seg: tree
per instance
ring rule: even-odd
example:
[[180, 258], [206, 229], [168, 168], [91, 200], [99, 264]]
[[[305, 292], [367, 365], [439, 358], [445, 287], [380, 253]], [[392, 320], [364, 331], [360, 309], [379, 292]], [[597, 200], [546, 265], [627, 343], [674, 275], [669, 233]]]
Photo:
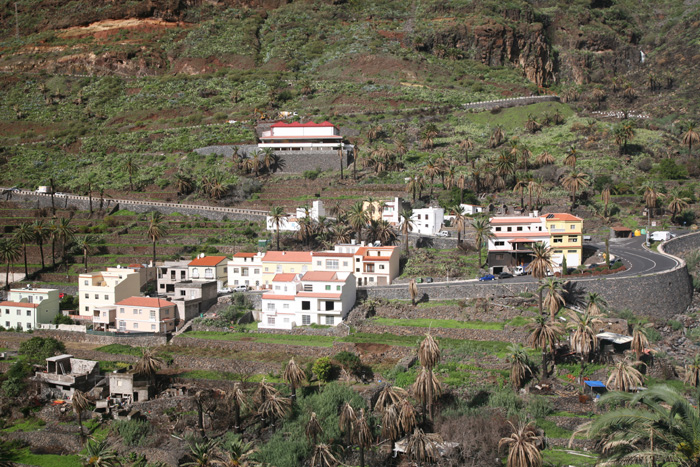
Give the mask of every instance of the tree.
[[15, 240], [14, 238], [7, 238], [5, 239], [0, 239], [0, 261], [7, 264], [5, 285], [8, 290], [10, 289], [10, 282], [9, 275], [12, 263], [17, 260], [20, 256], [21, 247]]
[[573, 209], [575, 205], [576, 199], [576, 193], [580, 190], [588, 186], [590, 183], [588, 174], [582, 172], [578, 172], [574, 169], [565, 176], [562, 181], [562, 186], [571, 192], [572, 200], [572, 204], [571, 209]]
[[687, 384], [697, 388], [700, 384], [700, 354], [696, 354], [692, 362], [684, 367], [684, 376], [683, 381]]
[[142, 348], [141, 351], [142, 354], [134, 367], [134, 373], [137, 375], [141, 375], [146, 376], [150, 381], [161, 367], [163, 362], [160, 358], [156, 357], [155, 352], [149, 348]]
[[241, 409], [249, 405], [247, 396], [243, 391], [241, 383], [236, 382], [231, 390], [227, 394], [225, 399], [228, 407], [232, 408], [234, 413], [234, 433], [240, 433], [240, 413]]
[[100, 467], [115, 467], [120, 465], [116, 451], [108, 447], [107, 440], [98, 441], [94, 439], [89, 439], [85, 446], [85, 453], [83, 456], [83, 466]]
[[529, 179], [527, 179], [525, 174], [520, 174], [516, 179], [516, 183], [513, 189], [513, 192], [519, 192], [520, 199], [521, 203], [521, 209], [524, 209], [524, 191], [529, 185]]
[[539, 288], [546, 292], [546, 295], [543, 302], [544, 306], [550, 311], [550, 315], [553, 322], [556, 318], [556, 315], [562, 306], [564, 306], [565, 302], [563, 295], [563, 284], [559, 279], [549, 277], [551, 278], [546, 278]]
[[469, 138], [468, 138], [461, 140], [459, 143], [459, 148], [465, 152], [465, 163], [466, 165], [469, 161], [469, 151], [474, 149], [474, 142]]
[[218, 451], [216, 458], [212, 461], [213, 465], [224, 467], [245, 467], [255, 465], [255, 463], [251, 464], [248, 461], [252, 454], [256, 452], [253, 442], [247, 443], [239, 439], [233, 439], [233, 440], [225, 442], [223, 447]]
[[152, 242], [153, 248], [153, 252], [152, 267], [156, 267], [156, 245], [157, 241], [164, 237], [167, 233], [167, 229], [164, 224], [162, 216], [159, 211], [152, 211], [149, 219], [149, 223], [147, 231], [147, 235]]
[[410, 209], [402, 209], [400, 213], [400, 225], [401, 235], [403, 236], [406, 254], [408, 255], [409, 251], [408, 245], [409, 237], [409, 232], [411, 232], [415, 226], [415, 225], [411, 218], [413, 214]]
[[547, 356], [549, 351], [552, 356], [552, 361], [554, 361], [555, 349], [558, 342], [563, 334], [563, 330], [557, 322], [551, 320], [549, 316], [540, 313], [534, 319], [529, 328], [529, 344], [532, 348], [542, 350], [542, 378], [548, 377]]
[[305, 372], [296, 364], [293, 358], [292, 358], [287, 365], [283, 374], [283, 380], [289, 384], [291, 392], [291, 398], [292, 402], [296, 401], [296, 390], [303, 382], [306, 378]]
[[263, 425], [269, 418], [269, 424], [274, 426], [274, 420], [277, 418], [283, 418], [287, 413], [291, 406], [291, 399], [283, 397], [277, 394], [273, 394], [268, 396], [258, 409], [258, 414], [263, 418]]
[[620, 392], [611, 392], [601, 397], [600, 404], [612, 404], [621, 408], [603, 413], [594, 420], [579, 427], [575, 434], [584, 433], [588, 438], [601, 441], [601, 460], [606, 461], [606, 465], [668, 465], [697, 466], [700, 449], [700, 414], [697, 407], [691, 404], [680, 392], [666, 385], [657, 385], [635, 394]]
[[288, 219], [284, 211], [284, 209], [280, 206], [273, 206], [270, 211], [270, 219], [276, 228], [276, 234], [277, 250], [281, 249], [280, 248], [280, 224]]
[[415, 279], [411, 279], [409, 282], [409, 292], [411, 299], [412, 305], [415, 306], [416, 304], [416, 299], [418, 295], [418, 288]]
[[428, 123], [423, 130], [421, 134], [421, 142], [423, 147], [429, 149], [434, 146], [434, 138], [439, 135], [439, 131], [437, 127], [434, 123]]
[[[538, 280], [540, 281], [547, 276], [549, 270], [554, 269], [554, 264], [552, 258], [552, 248], [542, 243], [533, 243], [532, 248], [532, 260], [526, 270], [529, 273]], [[543, 288], [539, 286], [538, 290], [539, 296], [539, 311], [541, 315], [543, 312], [543, 300], [542, 296]]]
[[358, 242], [362, 241], [362, 230], [367, 224], [369, 220], [369, 214], [364, 210], [362, 201], [358, 201], [352, 205], [348, 213], [348, 220], [351, 227], [355, 230], [356, 234], [356, 238]]
[[21, 343], [19, 349], [19, 354], [23, 356], [29, 363], [38, 364], [45, 364], [46, 359], [66, 352], [65, 344], [64, 343], [53, 338], [32, 337], [32, 338]]
[[533, 134], [540, 130], [541, 126], [535, 119], [532, 115], [533, 114], [528, 114], [527, 119], [525, 126], [526, 130], [531, 133]]
[[633, 366], [643, 363], [639, 361], [632, 363], [625, 359], [616, 363], [606, 383], [606, 385], [609, 389], [619, 391], [628, 392], [633, 389], [641, 387], [643, 383], [643, 375]]
[[608, 216], [608, 207], [610, 200], [611, 195], [609, 186], [606, 186], [601, 192], [601, 198], [603, 202], [604, 206], [604, 216], [606, 220]]
[[41, 261], [42, 269], [46, 268], [45, 267], [43, 248], [43, 245], [47, 235], [47, 231], [43, 220], [35, 220], [31, 225], [34, 235], [34, 239], [40, 249]]
[[481, 268], [483, 264], [482, 257], [482, 253], [483, 243], [490, 239], [494, 238], [489, 220], [486, 216], [477, 216], [472, 222], [472, 227], [474, 228], [476, 237], [476, 245], [479, 255], [479, 262], [478, 267]]
[[418, 355], [420, 364], [425, 367], [432, 370], [439, 362], [441, 358], [441, 352], [437, 342], [429, 332], [419, 345]]
[[613, 131], [614, 136], [616, 144], [620, 145], [620, 154], [624, 154], [626, 150], [627, 143], [635, 137], [636, 133], [633, 123], [629, 120], [625, 120], [615, 127]]
[[353, 434], [354, 443], [358, 445], [360, 450], [360, 467], [365, 467], [365, 455], [364, 457], [365, 450], [371, 446], [373, 438], [371, 430], [365, 414], [365, 410], [361, 407], [360, 414], [355, 423], [355, 428]]
[[401, 437], [400, 421], [398, 413], [396, 409], [396, 405], [391, 405], [382, 410], [381, 429], [381, 435], [382, 437], [391, 441], [391, 450], [393, 453], [395, 442]]
[[412, 394], [422, 403], [424, 420], [427, 413], [431, 421], [433, 418], [433, 401], [441, 394], [442, 390], [441, 384], [431, 369], [429, 369], [423, 366], [418, 375], [415, 382], [412, 386]]
[[490, 148], [494, 148], [502, 144], [505, 139], [505, 134], [502, 127], [498, 124], [494, 129], [490, 137], [488, 144]]
[[700, 143], [700, 135], [695, 129], [695, 124], [691, 122], [688, 123], [685, 131], [682, 136], [682, 144], [688, 146], [688, 153], [690, 157], [692, 154], [692, 148], [693, 144]]
[[86, 411], [89, 406], [89, 401], [86, 396], [86, 394], [79, 390], [75, 389], [71, 398], [71, 402], [73, 410], [76, 414], [78, 419], [79, 428], [81, 440], [84, 442], [85, 436], [83, 429], [82, 420], [82, 415], [84, 411]]
[[343, 156], [344, 152], [341, 143], [341, 147], [338, 150], [338, 154], [340, 166], [340, 179], [343, 180], [344, 178], [343, 167], [344, 169], [343, 160]]
[[443, 442], [442, 438], [438, 434], [432, 433], [427, 434], [422, 430], [416, 427], [412, 434], [408, 438], [406, 446], [406, 452], [409, 457], [417, 462], [419, 467], [424, 462], [434, 462], [438, 460], [440, 456], [438, 445]]
[[406, 193], [412, 193], [412, 197], [414, 204], [416, 201], [416, 193], [420, 194], [425, 187], [425, 182], [423, 177], [420, 174], [411, 176], [406, 186]]
[[87, 273], [88, 271], [88, 255], [92, 252], [93, 246], [95, 242], [94, 237], [89, 235], [85, 235], [77, 240], [76, 245], [82, 252], [84, 261], [84, 272]]
[[27, 223], [22, 223], [15, 231], [14, 236], [14, 240], [21, 245], [23, 250], [24, 264], [24, 268], [25, 276], [28, 277], [27, 254], [27, 245], [34, 240], [34, 236], [31, 225]]
[[323, 431], [315, 412], [312, 412], [309, 420], [306, 425], [305, 429], [305, 433], [307, 440], [312, 441], [314, 445], [316, 445], [318, 436], [323, 433]]
[[642, 355], [645, 349], [649, 348], [648, 329], [653, 328], [653, 323], [647, 323], [643, 325], [638, 324], [634, 326], [633, 333], [633, 338], [631, 344], [631, 349], [635, 352], [637, 361], [641, 360]]
[[188, 195], [193, 191], [194, 187], [194, 182], [192, 178], [184, 173], [180, 171], [178, 171], [175, 176], [176, 188], [178, 195]]
[[47, 225], [46, 229], [47, 233], [47, 237], [51, 242], [51, 248], [52, 266], [55, 270], [56, 262], [55, 251], [55, 247], [57, 239], [57, 226], [55, 221], [51, 220]]
[[667, 207], [671, 212], [671, 221], [673, 221], [677, 214], [681, 212], [688, 207], [688, 203], [690, 202], [690, 199], [682, 195], [680, 189], [677, 188], [670, 191], [667, 196], [668, 205]]
[[402, 429], [404, 433], [411, 433], [416, 426], [417, 426], [416, 411], [411, 402], [407, 399], [402, 399], [402, 401], [398, 404], [397, 408], [397, 412], [399, 417], [399, 421]]
[[189, 456], [192, 460], [181, 465], [184, 467], [206, 467], [213, 466], [216, 455], [217, 442], [213, 440], [206, 440], [202, 442], [194, 442], [190, 444], [190, 451]]
[[136, 163], [131, 155], [126, 157], [124, 164], [124, 167], [129, 177], [129, 181], [130, 191], [134, 192], [133, 181], [133, 177], [138, 170], [138, 164]]
[[520, 389], [523, 383], [533, 372], [528, 356], [521, 344], [511, 344], [508, 349], [508, 357], [510, 360], [510, 377], [511, 383], [516, 390]]
[[56, 229], [56, 233], [57, 237], [61, 244], [61, 257], [63, 261], [65, 259], [66, 251], [66, 245], [74, 239], [75, 231], [70, 224], [72, 218], [66, 218], [64, 217], [59, 219]]
[[569, 322], [566, 328], [573, 332], [569, 337], [570, 346], [572, 350], [580, 356], [581, 360], [581, 378], [583, 378], [583, 372], [585, 364], [592, 353], [596, 350], [597, 344], [596, 334], [593, 328], [594, 318], [587, 312], [580, 314], [572, 310], [569, 314]]
[[592, 316], [600, 316], [605, 309], [607, 308], [608, 304], [606, 300], [599, 294], [595, 292], [590, 292], [587, 297], [587, 304], [586, 311]]
[[538, 435], [535, 426], [533, 422], [525, 423], [521, 421], [517, 427], [510, 421], [508, 422], [513, 431], [510, 436], [502, 438], [499, 443], [499, 449], [503, 446], [509, 446], [509, 453], [506, 465], [509, 467], [542, 467], [542, 457], [539, 446], [543, 444], [542, 436]]
[[555, 159], [549, 152], [545, 151], [543, 151], [538, 157], [537, 155], [536, 161], [538, 165], [551, 165], [555, 163]]
[[408, 393], [403, 389], [389, 384], [385, 384], [380, 392], [374, 407], [375, 411], [380, 411], [382, 412], [389, 407], [398, 404], [402, 399], [407, 397]]
[[341, 431], [345, 433], [346, 441], [346, 445], [350, 447], [353, 430], [353, 426], [357, 419], [355, 412], [352, 406], [346, 401], [343, 405], [341, 409], [339, 420], [339, 427]]
[[578, 151], [574, 145], [570, 146], [567, 152], [567, 156], [565, 157], [564, 162], [565, 165], [571, 167], [574, 171], [576, 168], [577, 159], [578, 155]]
[[330, 446], [326, 444], [319, 444], [315, 446], [311, 460], [310, 467], [334, 467], [338, 465], [339, 461], [335, 458], [333, 454]]

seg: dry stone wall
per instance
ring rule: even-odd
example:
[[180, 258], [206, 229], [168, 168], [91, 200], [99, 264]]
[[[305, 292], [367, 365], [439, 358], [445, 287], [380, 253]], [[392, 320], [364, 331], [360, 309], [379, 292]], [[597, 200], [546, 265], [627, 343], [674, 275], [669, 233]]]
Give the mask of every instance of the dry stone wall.
[[367, 324], [361, 325], [357, 328], [359, 332], [381, 334], [385, 333], [394, 335], [405, 336], [415, 336], [419, 337], [424, 336], [429, 332], [435, 337], [452, 339], [486, 341], [501, 341], [513, 343], [525, 343], [527, 339], [527, 333], [521, 328], [506, 326], [504, 330], [453, 329], [451, 328], [440, 328], [434, 327], [430, 329], [421, 327], [383, 326], [383, 325]]

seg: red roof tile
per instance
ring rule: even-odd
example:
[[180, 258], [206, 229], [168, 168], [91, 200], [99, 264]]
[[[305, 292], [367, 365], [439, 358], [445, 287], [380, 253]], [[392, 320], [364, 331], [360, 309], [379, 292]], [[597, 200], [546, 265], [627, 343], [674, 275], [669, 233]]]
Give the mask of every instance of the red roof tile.
[[312, 272], [308, 272], [302, 277], [302, 281], [315, 281], [326, 282], [330, 281], [337, 282], [345, 282], [337, 278], [336, 273], [332, 271], [316, 271]]
[[0, 306], [11, 306], [15, 307], [32, 308], [36, 308], [40, 305], [38, 304], [32, 304], [25, 302], [3, 301], [4, 302], [0, 302]]
[[227, 260], [227, 256], [207, 256], [195, 259], [188, 264], [188, 266], [216, 266], [223, 261]]
[[283, 262], [306, 263], [311, 263], [312, 257], [311, 252], [281, 251], [268, 251], [265, 255], [262, 260], [264, 262]]
[[295, 299], [295, 295], [282, 295], [271, 293], [266, 293], [262, 295], [262, 299], [281, 300], [293, 300]]
[[244, 257], [246, 258], [251, 257], [255, 257], [256, 255], [256, 253], [238, 252], [233, 255], [233, 257]]
[[552, 221], [582, 221], [583, 219], [573, 215], [566, 213], [549, 213], [551, 214], [546, 214], [542, 216], [547, 220]]
[[273, 279], [273, 282], [289, 282], [293, 281], [296, 277], [296, 273], [283, 273], [279, 274], [276, 274]]
[[168, 300], [158, 298], [144, 297], [139, 297], [135, 296], [123, 300], [115, 304], [121, 306], [136, 306], [141, 307], [162, 308], [171, 306], [175, 306], [175, 304]]
[[322, 298], [329, 298], [338, 299], [342, 296], [341, 295], [340, 293], [327, 293], [305, 292], [300, 292], [296, 295], [299, 297]]

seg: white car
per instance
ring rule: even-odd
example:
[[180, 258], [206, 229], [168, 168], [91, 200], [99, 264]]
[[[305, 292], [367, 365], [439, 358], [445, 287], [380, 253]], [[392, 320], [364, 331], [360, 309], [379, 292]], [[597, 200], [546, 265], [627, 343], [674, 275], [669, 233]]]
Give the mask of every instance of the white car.
[[238, 293], [242, 292], [246, 292], [248, 289], [248, 287], [244, 285], [240, 285], [233, 288], [233, 292]]
[[448, 231], [446, 230], [442, 230], [437, 233], [437, 236], [442, 237], [450, 237], [451, 235], [452, 234]]

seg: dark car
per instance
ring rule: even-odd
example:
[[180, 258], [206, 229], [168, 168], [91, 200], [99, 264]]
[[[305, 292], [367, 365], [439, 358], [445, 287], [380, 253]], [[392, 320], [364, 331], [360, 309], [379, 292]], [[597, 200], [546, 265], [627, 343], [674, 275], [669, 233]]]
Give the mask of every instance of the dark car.
[[508, 279], [514, 277], [513, 274], [506, 272], [501, 272], [498, 276], [499, 279]]
[[492, 274], [487, 274], [479, 278], [479, 281], [489, 281], [494, 280], [497, 278]]

